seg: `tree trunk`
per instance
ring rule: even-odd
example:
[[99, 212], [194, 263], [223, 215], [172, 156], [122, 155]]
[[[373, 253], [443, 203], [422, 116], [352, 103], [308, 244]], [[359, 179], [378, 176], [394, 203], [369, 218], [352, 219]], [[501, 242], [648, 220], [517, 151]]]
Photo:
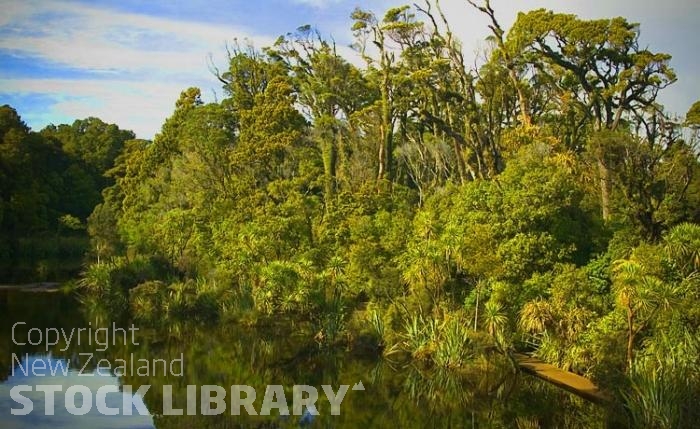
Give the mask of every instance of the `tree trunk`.
[[601, 199], [602, 216], [603, 220], [607, 222], [610, 217], [610, 192], [611, 188], [610, 177], [610, 173], [608, 168], [605, 162], [602, 157], [599, 157], [597, 162], [598, 164], [600, 185]]
[[[520, 109], [520, 119], [522, 124], [527, 127], [531, 125], [531, 117], [530, 117], [528, 101], [521, 87], [521, 84], [516, 73], [515, 66], [511, 63], [509, 58], [508, 60], [509, 64], [507, 65], [509, 72], [509, 76], [514, 86], [517, 93], [519, 109]], [[501, 48], [505, 50], [505, 47]]]
[[[381, 122], [382, 140], [379, 155], [379, 165], [378, 180], [385, 179], [389, 181], [393, 180], [392, 162], [393, 154], [393, 133], [392, 110], [390, 95], [390, 79], [388, 67], [390, 61], [385, 57], [383, 60], [383, 73], [381, 89]], [[385, 56], [384, 52], [382, 55]]]
[[[378, 171], [377, 178], [380, 182], [385, 176], [385, 149], [384, 138], [382, 138], [382, 142], [379, 144], [378, 157]], [[382, 136], [384, 136], [384, 132], [382, 129]]]
[[335, 192], [336, 163], [337, 157], [337, 151], [335, 145], [334, 137], [329, 140], [324, 141], [322, 144], [322, 154], [324, 170], [324, 199], [326, 202], [326, 206], [333, 199]]
[[391, 109], [387, 102], [383, 108], [384, 135], [383, 142], [383, 150], [384, 154], [383, 158], [384, 164], [383, 169], [384, 173], [383, 178], [389, 181], [393, 181], [393, 124], [391, 118]]

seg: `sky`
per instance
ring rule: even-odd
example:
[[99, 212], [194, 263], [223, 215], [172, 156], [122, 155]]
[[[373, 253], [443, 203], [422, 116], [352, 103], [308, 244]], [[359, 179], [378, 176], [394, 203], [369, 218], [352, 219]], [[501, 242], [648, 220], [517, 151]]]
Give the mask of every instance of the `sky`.
[[[212, 74], [210, 64], [226, 69], [226, 47], [236, 40], [248, 42], [259, 48], [270, 45], [280, 36], [308, 23], [336, 41], [342, 54], [356, 64], [360, 61], [349, 46], [352, 41], [350, 13], [358, 6], [382, 16], [387, 8], [415, 1], [363, 0], [147, 0], [0, 0], [0, 103], [14, 106], [28, 126], [38, 130], [49, 124], [71, 123], [75, 120], [92, 116], [134, 131], [139, 138], [152, 139], [170, 114], [181, 91], [192, 86], [200, 87], [206, 101], [213, 101], [222, 94], [220, 84]], [[641, 24], [641, 44], [651, 50], [673, 54], [672, 65], [678, 74], [678, 82], [663, 92], [660, 98], [670, 112], [683, 115], [700, 96], [700, 0], [491, 0], [503, 28], [509, 28], [519, 12], [540, 8], [575, 14], [587, 19], [620, 16]], [[462, 0], [440, 0], [441, 4], [455, 32], [463, 42], [467, 61], [473, 64], [489, 33], [484, 17]]]

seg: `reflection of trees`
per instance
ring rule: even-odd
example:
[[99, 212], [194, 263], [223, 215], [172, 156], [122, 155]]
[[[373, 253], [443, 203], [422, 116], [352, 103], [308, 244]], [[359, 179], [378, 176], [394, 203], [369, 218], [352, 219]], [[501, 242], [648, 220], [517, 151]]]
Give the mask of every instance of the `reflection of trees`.
[[[151, 340], [144, 338], [140, 345], [121, 352], [134, 354], [134, 359], [175, 358], [184, 351], [185, 373], [184, 377], [125, 377], [122, 381], [136, 389], [143, 384], [152, 385], [145, 399], [158, 428], [180, 428], [199, 427], [244, 428], [299, 427], [299, 417], [231, 416], [229, 408], [222, 416], [161, 416], [162, 385], [173, 385], [173, 403], [176, 408], [186, 409], [186, 386], [212, 384], [224, 387], [227, 391], [226, 404], [230, 408], [230, 385], [241, 384], [255, 386], [257, 393], [256, 410], [260, 409], [266, 384], [280, 384], [285, 386], [285, 394], [290, 406], [293, 384], [307, 384], [317, 387], [321, 396], [318, 406], [321, 415], [316, 418], [313, 427], [353, 428], [388, 427], [414, 428], [433, 427], [471, 427], [473, 421], [478, 427], [547, 427], [588, 428], [602, 427], [604, 410], [532, 378], [512, 374], [510, 365], [503, 359], [494, 357], [493, 361], [479, 363], [458, 372], [454, 371], [395, 366], [372, 357], [352, 355], [346, 351], [319, 350], [312, 344], [302, 344], [283, 326], [259, 330], [230, 326], [210, 328], [179, 326], [179, 335], [154, 336]], [[341, 416], [331, 416], [329, 404], [321, 392], [321, 384], [331, 384], [336, 388], [341, 384], [353, 385], [361, 380], [367, 389], [363, 392], [348, 391], [341, 408]]]
[[[487, 362], [476, 362], [458, 372], [407, 366], [346, 350], [321, 349], [314, 343], [307, 342], [311, 335], [303, 335], [304, 326], [280, 320], [256, 329], [227, 324], [208, 326], [166, 321], [158, 329], [139, 327], [136, 344], [118, 344], [100, 353], [84, 339], [80, 348], [75, 343], [67, 353], [53, 355], [72, 359], [74, 368], [78, 364], [78, 353], [93, 352], [96, 359], [105, 358], [114, 365], [116, 360], [163, 359], [168, 363], [184, 355], [184, 376], [153, 374], [143, 378], [131, 373], [121, 378], [122, 385], [131, 385], [135, 392], [142, 384], [151, 386], [144, 399], [157, 428], [299, 428], [299, 416], [231, 416], [230, 385], [249, 385], [256, 388], [255, 409], [260, 410], [266, 385], [272, 384], [285, 385], [285, 395], [291, 408], [293, 384], [307, 384], [319, 389], [319, 415], [311, 427], [346, 428], [371, 428], [478, 427], [490, 428], [523, 427], [595, 428], [604, 426], [604, 410], [530, 377], [513, 375], [507, 361], [495, 356]], [[10, 302], [12, 311], [3, 313], [3, 326], [7, 328], [9, 321], [26, 320], [33, 327], [70, 327], [85, 324], [73, 305], [62, 305], [60, 295], [52, 295], [52, 301], [44, 302], [42, 296], [31, 294], [10, 298], [26, 302]], [[163, 385], [173, 385], [173, 407], [187, 409], [186, 385], [222, 385], [227, 391], [227, 411], [221, 416], [162, 416]], [[331, 384], [336, 391], [340, 384], [353, 385], [359, 381], [363, 381], [366, 391], [348, 391], [342, 404], [340, 416], [330, 416], [330, 405], [321, 389], [322, 384]], [[15, 350], [9, 346], [9, 328], [0, 345], [3, 358]], [[43, 346], [25, 352], [39, 353]]]
[[[26, 342], [26, 335], [29, 329], [38, 328], [45, 332], [46, 328], [68, 329], [87, 326], [82, 317], [72, 297], [59, 293], [45, 293], [14, 291], [0, 291], [0, 381], [5, 381], [11, 373], [13, 353], [20, 357], [26, 353], [33, 354], [46, 354], [46, 343], [35, 346], [28, 344], [22, 346], [14, 344], [12, 340], [12, 326], [17, 322], [26, 322], [27, 324], [18, 327], [15, 332], [18, 342]], [[64, 348], [64, 345], [59, 345], [55, 351], [57, 357], [64, 357], [59, 348]]]

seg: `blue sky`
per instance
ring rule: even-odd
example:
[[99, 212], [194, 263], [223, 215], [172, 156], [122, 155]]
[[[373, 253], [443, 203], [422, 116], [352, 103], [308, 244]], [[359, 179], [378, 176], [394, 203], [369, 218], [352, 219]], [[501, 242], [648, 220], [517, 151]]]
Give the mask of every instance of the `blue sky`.
[[[279, 36], [305, 24], [315, 25], [324, 35], [332, 35], [352, 62], [359, 62], [347, 45], [351, 42], [349, 13], [357, 6], [371, 9], [380, 14], [388, 7], [407, 3], [403, 1], [375, 0], [153, 0], [147, 1], [123, 0], [70, 1], [64, 0], [0, 0], [0, 103], [14, 106], [28, 125], [37, 130], [50, 123], [65, 123], [92, 115], [135, 131], [138, 137], [151, 139], [171, 112], [181, 90], [197, 85], [210, 100], [220, 93], [220, 86], [208, 69], [209, 58], [221, 68], [225, 65], [225, 45], [236, 39], [249, 39], [257, 48], [269, 45]], [[695, 0], [527, 0], [491, 0], [504, 27], [514, 22], [517, 11], [542, 7], [592, 18], [623, 15], [632, 21], [641, 23], [642, 43], [652, 50], [671, 53], [680, 81], [665, 91], [661, 99], [670, 111], [682, 114], [700, 97], [700, 35], [697, 26], [700, 21], [700, 2]], [[488, 32], [485, 20], [462, 0], [440, 0], [456, 34], [464, 41], [466, 58], [475, 58]]]

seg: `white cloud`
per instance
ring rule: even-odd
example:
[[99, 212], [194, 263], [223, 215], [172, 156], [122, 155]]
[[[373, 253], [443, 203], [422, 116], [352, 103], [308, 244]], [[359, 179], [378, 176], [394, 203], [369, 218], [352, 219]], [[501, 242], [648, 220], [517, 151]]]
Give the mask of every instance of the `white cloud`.
[[[273, 42], [273, 38], [254, 34], [246, 29], [187, 21], [167, 19], [57, 1], [48, 2], [35, 0], [22, 3], [22, 7], [10, 8], [6, 18], [16, 30], [30, 30], [39, 24], [43, 26], [40, 33], [35, 34], [18, 31], [18, 35], [5, 35], [0, 42], [0, 49], [14, 50], [58, 63], [81, 68], [99, 70], [133, 70], [178, 68], [190, 71], [206, 69], [206, 55], [213, 49], [223, 49], [226, 42], [237, 38], [242, 39], [246, 38], [261, 46]], [[138, 44], [137, 34], [147, 38], [158, 38], [163, 46], [155, 49], [145, 49]], [[50, 17], [51, 21], [38, 23], [33, 20], [37, 17]], [[170, 45], [161, 42], [171, 41]]]
[[[45, 121], [52, 116], [61, 117], [84, 118], [96, 115], [106, 122], [119, 124], [122, 128], [131, 129], [141, 138], [151, 138], [174, 109], [174, 104], [184, 87], [179, 83], [144, 81], [45, 79], [0, 79], [0, 88], [14, 88], [13, 92], [21, 95], [42, 94], [57, 101], [50, 108], [51, 114], [32, 115], [31, 113], [25, 116]], [[35, 128], [45, 126], [48, 122], [40, 124], [30, 124]]]
[[341, 3], [343, 0], [291, 0], [295, 3], [302, 4], [317, 8], [324, 8]]
[[[218, 83], [208, 70], [208, 57], [211, 53], [220, 67], [226, 64], [225, 46], [235, 38], [248, 40], [259, 47], [271, 44], [274, 38], [254, 34], [245, 29], [178, 20], [173, 20], [61, 2], [34, 1], [12, 2], [0, 19], [0, 27], [5, 32], [0, 41], [0, 49], [13, 54], [99, 74], [99, 79], [0, 79], [0, 93], [17, 95], [42, 94], [59, 101], [51, 107], [52, 116], [78, 118], [97, 116], [106, 121], [117, 123], [120, 127], [134, 130], [140, 137], [151, 138], [159, 129], [164, 119], [169, 116], [180, 91], [190, 86], [200, 86], [206, 97]], [[51, 114], [32, 115], [32, 112], [19, 112], [28, 118], [41, 118], [38, 123], [29, 123], [34, 128], [42, 128]]]

